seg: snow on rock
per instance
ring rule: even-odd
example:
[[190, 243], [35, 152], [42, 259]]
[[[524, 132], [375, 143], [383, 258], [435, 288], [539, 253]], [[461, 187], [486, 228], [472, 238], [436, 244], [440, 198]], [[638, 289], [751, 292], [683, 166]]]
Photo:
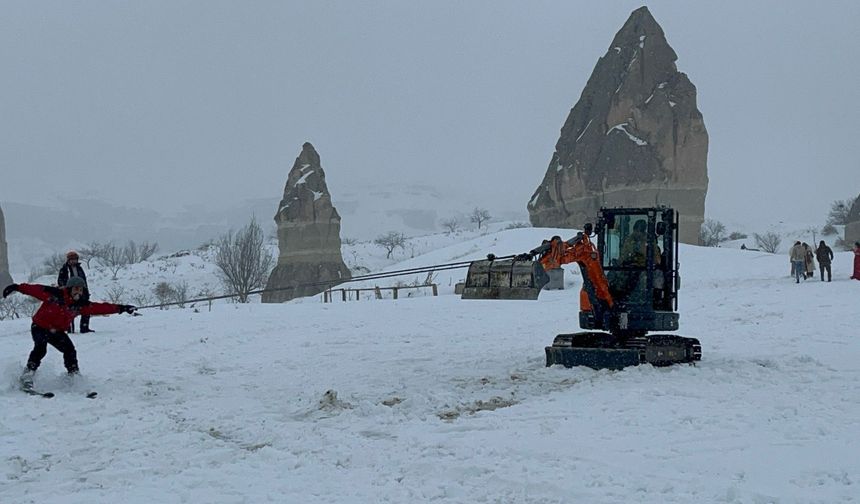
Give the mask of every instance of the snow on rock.
[[628, 125], [628, 123], [621, 123], [614, 126], [607, 131], [606, 135], [608, 135], [615, 130], [619, 130], [623, 132], [627, 135], [629, 139], [640, 146], [648, 145], [646, 141], [628, 132], [626, 128]]
[[301, 178], [296, 181], [294, 185], [295, 186], [297, 186], [305, 183], [307, 179], [310, 175], [314, 173], [314, 170], [311, 170], [302, 174]]

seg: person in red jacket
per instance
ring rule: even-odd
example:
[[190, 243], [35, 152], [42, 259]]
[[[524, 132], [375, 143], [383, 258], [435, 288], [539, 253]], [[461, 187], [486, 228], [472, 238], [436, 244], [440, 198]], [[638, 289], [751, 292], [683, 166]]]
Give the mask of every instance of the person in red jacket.
[[851, 278], [852, 279], [860, 280], [860, 241], [854, 242], [854, 249], [853, 251], [855, 256], [854, 259], [854, 270], [853, 274]]
[[93, 303], [84, 297], [85, 283], [80, 277], [71, 277], [64, 287], [60, 288], [36, 284], [12, 284], [4, 288], [3, 293], [4, 298], [14, 292], [19, 292], [36, 298], [43, 302], [32, 318], [31, 331], [34, 347], [29, 356], [22, 382], [32, 384], [32, 377], [47, 352], [47, 345], [50, 344], [63, 354], [64, 364], [68, 373], [73, 375], [79, 372], [77, 357], [74, 345], [67, 333], [75, 317], [79, 315], [107, 315], [121, 313], [133, 313], [136, 308], [131, 305], [122, 305], [107, 303]]

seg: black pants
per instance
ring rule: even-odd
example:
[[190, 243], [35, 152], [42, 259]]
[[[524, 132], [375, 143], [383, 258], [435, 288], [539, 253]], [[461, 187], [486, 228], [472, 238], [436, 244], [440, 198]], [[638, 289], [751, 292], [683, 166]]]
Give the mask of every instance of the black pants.
[[[80, 315], [80, 326], [79, 328], [81, 333], [89, 332], [90, 315]], [[90, 296], [88, 288], [84, 288], [82, 299], [89, 302]], [[68, 333], [74, 333], [75, 331], [74, 320], [69, 329]]]
[[29, 356], [27, 364], [27, 368], [34, 371], [39, 367], [41, 361], [45, 356], [47, 352], [47, 345], [50, 344], [62, 353], [65, 367], [69, 373], [79, 372], [75, 346], [66, 332], [51, 332], [33, 324], [31, 326], [31, 332], [34, 343], [34, 347]]
[[819, 263], [821, 281], [824, 281], [824, 275], [825, 269], [827, 272], [827, 281], [830, 282], [831, 280], [831, 264]]

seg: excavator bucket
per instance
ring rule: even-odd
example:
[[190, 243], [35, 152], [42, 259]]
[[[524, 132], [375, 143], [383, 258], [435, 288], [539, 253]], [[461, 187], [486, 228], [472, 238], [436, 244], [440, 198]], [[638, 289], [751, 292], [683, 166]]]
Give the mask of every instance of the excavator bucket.
[[549, 278], [543, 267], [538, 261], [509, 259], [499, 260], [488, 260], [473, 261], [469, 267], [461, 299], [496, 299], [519, 300], [536, 300], [541, 290], [548, 282]]

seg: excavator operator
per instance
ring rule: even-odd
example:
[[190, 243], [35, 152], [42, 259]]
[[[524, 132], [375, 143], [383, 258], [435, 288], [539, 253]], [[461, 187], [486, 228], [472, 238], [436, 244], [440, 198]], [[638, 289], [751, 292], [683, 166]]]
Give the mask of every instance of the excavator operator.
[[[647, 264], [646, 258], [648, 241], [646, 220], [640, 219], [634, 223], [632, 232], [624, 239], [620, 249], [621, 266], [646, 268]], [[625, 297], [629, 295], [644, 295], [644, 292], [638, 292], [645, 288], [645, 271], [624, 271], [610, 277], [611, 288], [617, 297]], [[652, 240], [654, 258], [655, 274], [653, 278], [655, 291], [662, 289], [664, 284], [664, 279], [662, 273], [662, 254], [658, 245]]]

